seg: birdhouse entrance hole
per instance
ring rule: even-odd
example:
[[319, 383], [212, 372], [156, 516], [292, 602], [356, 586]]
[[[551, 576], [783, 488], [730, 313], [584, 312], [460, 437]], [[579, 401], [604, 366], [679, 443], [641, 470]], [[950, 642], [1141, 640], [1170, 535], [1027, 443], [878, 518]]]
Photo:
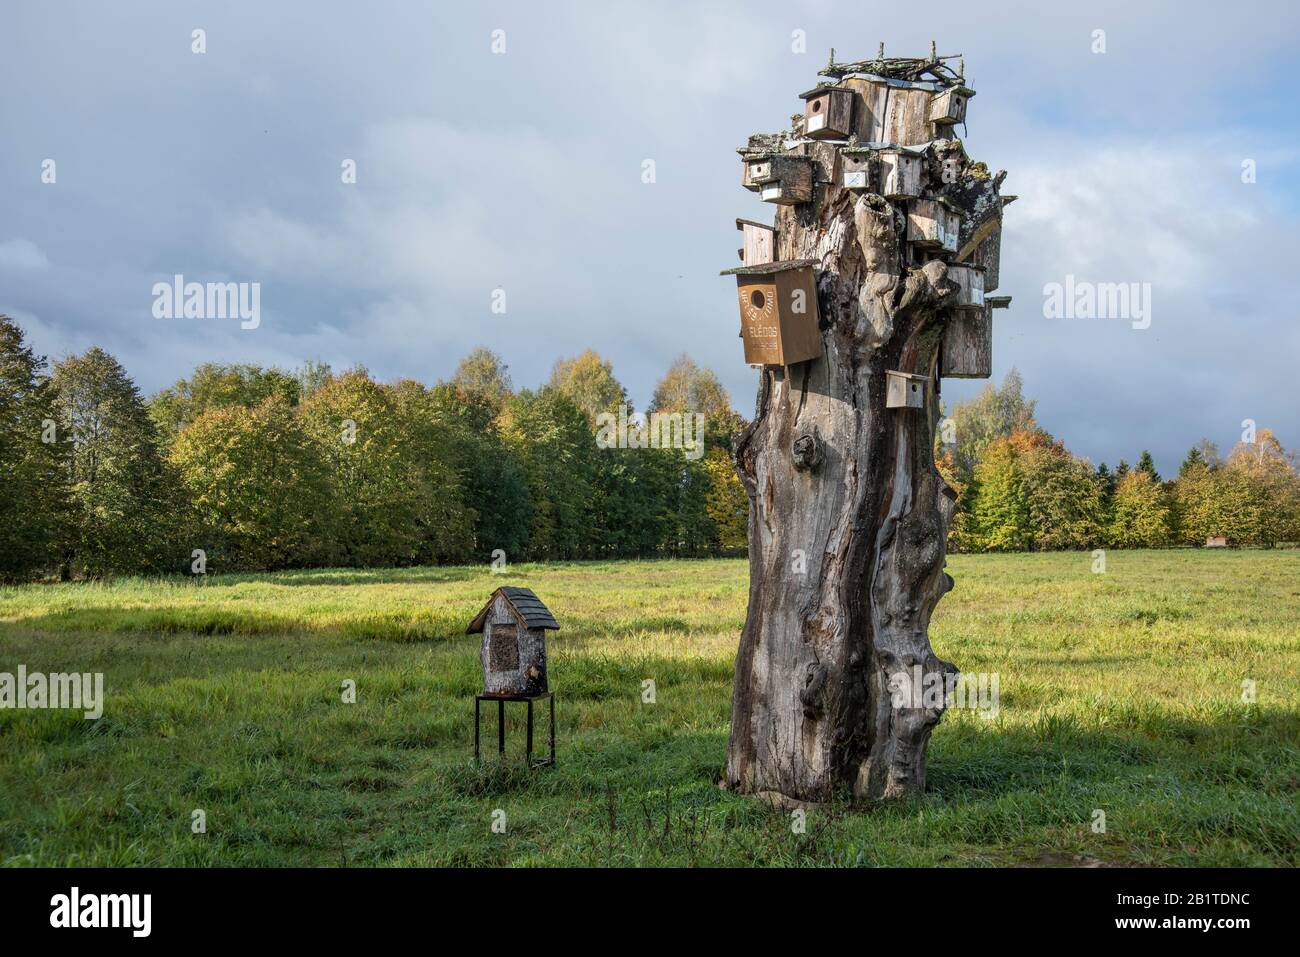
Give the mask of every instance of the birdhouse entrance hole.
[[516, 670], [519, 666], [519, 648], [517, 626], [505, 624], [495, 624], [491, 626], [489, 649], [489, 656], [491, 671], [508, 672]]
[[762, 310], [765, 306], [765, 297], [763, 291], [755, 289], [752, 293], [750, 297], [751, 304], [757, 309]]

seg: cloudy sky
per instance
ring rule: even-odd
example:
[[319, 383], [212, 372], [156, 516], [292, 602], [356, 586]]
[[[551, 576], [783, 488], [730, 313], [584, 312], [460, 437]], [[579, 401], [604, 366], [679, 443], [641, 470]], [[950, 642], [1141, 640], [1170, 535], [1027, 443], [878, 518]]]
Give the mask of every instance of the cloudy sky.
[[[741, 412], [751, 414], [756, 374], [742, 363], [731, 281], [716, 274], [735, 262], [736, 216], [770, 219], [773, 209], [739, 186], [737, 148], [751, 132], [782, 129], [834, 46], [839, 60], [887, 54], [962, 53], [973, 88], [966, 140], [971, 155], [1009, 173], [1001, 289], [1015, 300], [995, 321], [994, 378], [1017, 365], [1044, 425], [1079, 454], [1113, 463], [1149, 447], [1166, 473], [1202, 435], [1230, 448], [1248, 417], [1300, 446], [1300, 250], [1300, 164], [1295, 77], [1300, 10], [1294, 3], [755, 3], [526, 3], [340, 2], [6, 0], [0, 25], [0, 310], [18, 318], [39, 350], [55, 358], [98, 344], [117, 355], [147, 393], [208, 360], [297, 366], [308, 357], [431, 382], [448, 375], [466, 350], [483, 343], [504, 354], [517, 387], [542, 383], [556, 358], [592, 347], [608, 358], [640, 407], [671, 360], [683, 351], [718, 371]], [[260, 282], [262, 325], [154, 319], [152, 285], [179, 272], [189, 280]], [[1152, 324], [1043, 317], [1044, 286], [1070, 275], [1079, 281], [1151, 283]], [[971, 396], [983, 382], [948, 382], [945, 398]], [[342, 183], [343, 161], [356, 161], [356, 184]], [[206, 31], [206, 54], [191, 52], [197, 28]], [[495, 289], [505, 290], [506, 313], [491, 311]], [[655, 161], [655, 183], [642, 182], [643, 160]], [[55, 183], [41, 182], [45, 160], [55, 160]], [[1243, 161], [1253, 160], [1256, 182], [1243, 183]], [[1105, 30], [1105, 53], [1093, 53], [1095, 30]], [[504, 31], [505, 53], [492, 52], [495, 30]]]

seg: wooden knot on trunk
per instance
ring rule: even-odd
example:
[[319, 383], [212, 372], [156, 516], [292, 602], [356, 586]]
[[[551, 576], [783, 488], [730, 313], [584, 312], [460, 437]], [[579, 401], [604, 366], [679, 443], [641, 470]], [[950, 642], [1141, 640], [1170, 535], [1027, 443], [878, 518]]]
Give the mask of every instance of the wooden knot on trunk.
[[811, 433], [802, 433], [795, 439], [792, 445], [792, 460], [795, 468], [802, 471], [817, 471], [823, 460], [823, 452], [822, 445], [818, 431], [815, 426]]
[[823, 711], [823, 693], [827, 679], [827, 670], [825, 666], [815, 662], [810, 662], [806, 668], [804, 688], [800, 692], [799, 696], [804, 716], [809, 719], [817, 719]]

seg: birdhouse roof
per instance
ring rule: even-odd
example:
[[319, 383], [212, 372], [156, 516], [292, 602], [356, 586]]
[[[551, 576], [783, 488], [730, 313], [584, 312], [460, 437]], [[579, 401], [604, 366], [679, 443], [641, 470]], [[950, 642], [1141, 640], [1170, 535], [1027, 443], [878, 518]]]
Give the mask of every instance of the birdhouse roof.
[[776, 231], [774, 226], [747, 219], [737, 218], [736, 223], [737, 228], [740, 229], [746, 225], [770, 231]]
[[719, 275], [769, 275], [791, 270], [813, 267], [819, 263], [817, 259], [800, 259], [737, 267], [721, 271]]
[[535, 628], [556, 630], [560, 627], [551, 613], [529, 588], [510, 586], [503, 586], [495, 590], [485, 605], [471, 622], [467, 629], [467, 634], [483, 631], [489, 611], [498, 596], [503, 597], [521, 621], [529, 628]]
[[888, 376], [907, 380], [920, 382], [929, 381], [929, 377], [924, 375], [896, 370], [886, 370]]
[[836, 91], [841, 92], [852, 93], [853, 91], [845, 87], [841, 87], [830, 83], [818, 84], [818, 86], [808, 91], [799, 94], [800, 98], [806, 100], [812, 97], [828, 92]]

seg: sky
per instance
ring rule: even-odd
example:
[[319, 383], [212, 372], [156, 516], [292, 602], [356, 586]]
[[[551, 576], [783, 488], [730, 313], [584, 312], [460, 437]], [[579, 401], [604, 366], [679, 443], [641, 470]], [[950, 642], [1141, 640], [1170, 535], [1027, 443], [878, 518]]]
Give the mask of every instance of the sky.
[[[751, 133], [784, 129], [834, 46], [839, 61], [889, 54], [961, 53], [972, 88], [964, 140], [971, 157], [1009, 172], [1002, 191], [1020, 197], [1006, 210], [999, 295], [1013, 295], [1012, 308], [995, 313], [993, 382], [1018, 367], [1041, 424], [1077, 454], [1113, 464], [1149, 448], [1165, 475], [1202, 436], [1228, 450], [1249, 418], [1300, 447], [1300, 251], [1300, 152], [1295, 81], [1300, 5], [1283, 2], [958, 3], [574, 2], [477, 3], [190, 0], [118, 3], [5, 0], [0, 20], [0, 311], [18, 319], [37, 351], [56, 359], [98, 345], [115, 354], [147, 395], [211, 360], [297, 367], [307, 358], [367, 367], [376, 378], [438, 381], [478, 344], [501, 353], [518, 388], [543, 384], [556, 359], [592, 348], [608, 359], [640, 409], [672, 360], [683, 352], [717, 372], [743, 415], [752, 415], [758, 374], [743, 363], [732, 280], [717, 273], [736, 263], [736, 216], [770, 221], [774, 209], [740, 186], [739, 147]], [[153, 285], [178, 273], [188, 281], [260, 283], [261, 322], [155, 319]], [[1150, 283], [1150, 322], [1047, 317], [1044, 288], [1069, 276], [1082, 283]], [[973, 397], [984, 381], [945, 380], [945, 401]], [[356, 183], [343, 182], [345, 162], [355, 163]]]

